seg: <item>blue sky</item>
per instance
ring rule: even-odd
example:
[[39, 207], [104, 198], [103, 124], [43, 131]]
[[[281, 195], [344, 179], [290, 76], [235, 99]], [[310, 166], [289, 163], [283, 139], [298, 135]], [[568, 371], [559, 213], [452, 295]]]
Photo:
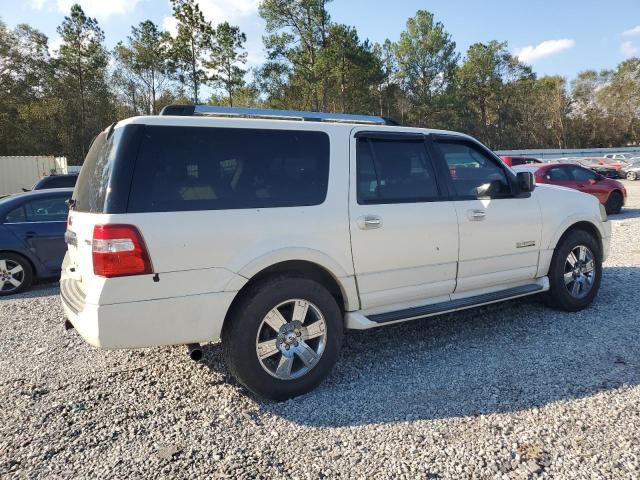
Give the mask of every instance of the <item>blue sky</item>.
[[[528, 0], [524, 1], [504, 0], [334, 0], [328, 7], [333, 20], [356, 27], [361, 37], [380, 42], [387, 38], [395, 41], [405, 26], [406, 20], [419, 9], [431, 10], [452, 36], [462, 54], [473, 43], [495, 39], [508, 42], [510, 50], [531, 64], [539, 75], [558, 74], [571, 79], [580, 71], [588, 68], [605, 69], [613, 68], [621, 61], [632, 56], [640, 56], [640, 0], [555, 0]], [[97, 18], [105, 33], [108, 47], [127, 36], [131, 25], [148, 18], [170, 29], [172, 24], [169, 0], [78, 0], [88, 14]], [[11, 27], [19, 23], [29, 23], [49, 36], [53, 49], [59, 42], [56, 28], [75, 0], [0, 0], [0, 18]], [[259, 65], [264, 57], [261, 39], [265, 25], [256, 13], [259, 0], [199, 0], [205, 14], [214, 23], [226, 20], [239, 25], [247, 33], [250, 65]]]

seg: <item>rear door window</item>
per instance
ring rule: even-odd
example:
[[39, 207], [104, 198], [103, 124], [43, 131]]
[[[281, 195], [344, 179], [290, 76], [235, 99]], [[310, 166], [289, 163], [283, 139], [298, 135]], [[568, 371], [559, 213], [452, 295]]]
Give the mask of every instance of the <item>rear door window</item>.
[[26, 215], [26, 222], [63, 222], [67, 220], [68, 208], [66, 201], [68, 197], [48, 197], [27, 202], [24, 206], [24, 210]]
[[357, 196], [359, 204], [406, 203], [432, 201], [438, 199], [439, 193], [434, 171], [431, 161], [427, 154], [423, 139], [410, 140], [406, 139], [381, 139], [361, 137], [358, 141], [357, 160]]
[[324, 132], [217, 128], [146, 126], [134, 171], [128, 206], [128, 212], [148, 212], [264, 208], [319, 205], [324, 201], [327, 192], [329, 169], [329, 138]]

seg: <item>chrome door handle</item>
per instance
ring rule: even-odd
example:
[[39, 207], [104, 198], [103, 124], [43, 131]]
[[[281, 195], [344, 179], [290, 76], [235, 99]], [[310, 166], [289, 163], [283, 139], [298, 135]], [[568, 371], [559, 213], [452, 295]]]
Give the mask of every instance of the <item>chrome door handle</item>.
[[469, 220], [473, 221], [477, 221], [484, 220], [486, 213], [484, 210], [476, 209], [474, 210], [469, 210], [468, 212], [468, 216]]
[[366, 215], [358, 218], [357, 220], [357, 224], [360, 229], [374, 229], [382, 227], [382, 222], [381, 218], [375, 215]]

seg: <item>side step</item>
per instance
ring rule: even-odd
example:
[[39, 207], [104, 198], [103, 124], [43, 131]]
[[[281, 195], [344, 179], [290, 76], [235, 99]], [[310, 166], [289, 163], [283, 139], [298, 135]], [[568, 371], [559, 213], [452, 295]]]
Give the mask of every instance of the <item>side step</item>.
[[465, 298], [410, 308], [367, 316], [368, 320], [379, 324], [422, 317], [471, 307], [532, 294], [543, 291], [543, 286], [538, 284], [529, 284], [495, 292], [488, 293]]

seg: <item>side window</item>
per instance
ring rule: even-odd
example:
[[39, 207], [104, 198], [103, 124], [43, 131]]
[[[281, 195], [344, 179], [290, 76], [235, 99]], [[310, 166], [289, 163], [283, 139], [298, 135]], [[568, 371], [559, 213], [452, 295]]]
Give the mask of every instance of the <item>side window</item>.
[[26, 221], [29, 222], [66, 221], [68, 213], [68, 207], [66, 203], [67, 197], [50, 197], [52, 198], [47, 198], [30, 201], [23, 206], [26, 214]]
[[479, 149], [465, 142], [445, 141], [438, 141], [437, 144], [443, 156], [447, 163], [456, 194], [461, 197], [481, 198], [485, 197], [498, 198], [512, 195], [512, 190], [504, 169], [496, 162]]
[[69, 188], [74, 187], [77, 178], [73, 176], [53, 176], [48, 178], [49, 179], [44, 188]]
[[147, 126], [135, 166], [128, 208], [128, 212], [153, 212], [285, 207], [317, 205], [323, 203], [327, 193], [329, 169], [329, 138], [324, 132], [220, 128]]
[[26, 221], [25, 213], [23, 205], [11, 211], [6, 215], [5, 220], [6, 223], [21, 223]]
[[556, 168], [549, 169], [545, 175], [546, 179], [556, 181], [571, 181], [572, 179], [566, 169], [562, 167], [554, 167]]
[[569, 167], [574, 180], [579, 181], [584, 181], [593, 180], [597, 178], [596, 174], [591, 171], [581, 167], [573, 166]]
[[359, 204], [402, 203], [429, 201], [436, 200], [439, 194], [432, 164], [428, 157], [423, 140], [406, 140], [402, 139], [394, 140], [366, 138], [359, 138], [357, 153], [357, 196]]

